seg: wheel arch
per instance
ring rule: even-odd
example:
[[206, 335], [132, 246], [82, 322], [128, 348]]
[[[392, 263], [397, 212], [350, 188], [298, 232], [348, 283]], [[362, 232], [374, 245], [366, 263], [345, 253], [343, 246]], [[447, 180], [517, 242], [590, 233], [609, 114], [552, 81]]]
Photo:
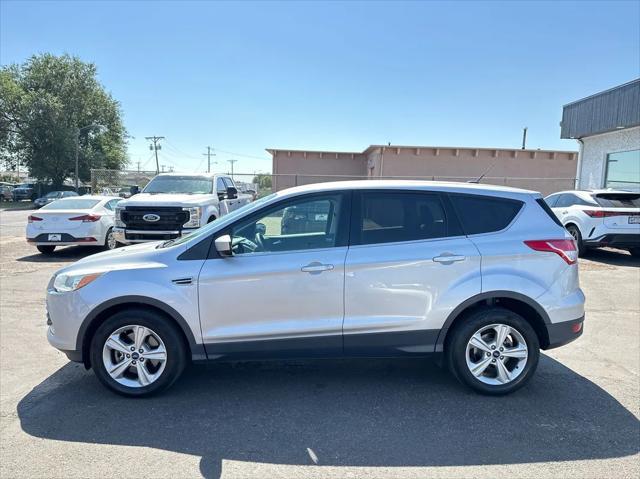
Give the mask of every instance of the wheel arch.
[[497, 306], [507, 309], [523, 317], [532, 327], [536, 333], [542, 349], [546, 349], [549, 344], [549, 338], [547, 327], [552, 322], [543, 307], [534, 300], [522, 294], [510, 291], [493, 291], [479, 294], [468, 299], [455, 308], [447, 318], [438, 336], [435, 349], [436, 352], [443, 352], [446, 348], [447, 341], [451, 338], [451, 332], [470, 314], [481, 309]]
[[176, 324], [191, 355], [192, 360], [206, 359], [206, 353], [203, 345], [196, 342], [194, 335], [186, 320], [172, 307], [158, 300], [142, 296], [123, 296], [105, 302], [93, 309], [80, 326], [76, 341], [76, 351], [81, 352], [82, 361], [87, 369], [91, 367], [89, 349], [93, 335], [102, 322], [117, 312], [133, 308], [142, 308], [156, 312]]

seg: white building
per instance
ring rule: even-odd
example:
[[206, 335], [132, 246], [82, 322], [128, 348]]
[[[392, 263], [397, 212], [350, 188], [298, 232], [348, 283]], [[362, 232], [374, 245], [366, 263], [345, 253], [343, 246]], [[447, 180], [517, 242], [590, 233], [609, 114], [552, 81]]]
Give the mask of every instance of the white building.
[[563, 107], [563, 116], [561, 124], [561, 138], [572, 138], [577, 140], [580, 146], [578, 159], [576, 189], [613, 188], [640, 191], [640, 78], [630, 82], [568, 104]]

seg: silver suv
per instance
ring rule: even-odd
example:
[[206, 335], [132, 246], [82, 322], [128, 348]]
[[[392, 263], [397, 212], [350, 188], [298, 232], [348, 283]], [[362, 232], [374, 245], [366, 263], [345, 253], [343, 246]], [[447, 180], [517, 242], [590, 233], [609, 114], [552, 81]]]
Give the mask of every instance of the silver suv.
[[395, 181], [359, 181], [316, 184], [282, 191], [253, 202], [180, 239], [137, 245], [94, 255], [58, 271], [50, 281], [47, 297], [49, 342], [72, 359], [93, 368], [99, 380], [114, 391], [131, 396], [147, 396], [171, 385], [190, 361], [331, 357], [416, 357], [439, 356], [461, 382], [484, 394], [505, 394], [524, 386], [538, 365], [539, 350], [560, 346], [581, 336], [584, 316], [584, 296], [579, 287], [576, 245], [538, 193], [515, 189], [471, 184]]

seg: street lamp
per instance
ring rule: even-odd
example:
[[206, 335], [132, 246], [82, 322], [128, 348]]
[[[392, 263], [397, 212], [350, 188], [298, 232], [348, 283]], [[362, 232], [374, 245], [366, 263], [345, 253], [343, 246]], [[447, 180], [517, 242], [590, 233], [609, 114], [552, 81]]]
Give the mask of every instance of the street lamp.
[[98, 124], [91, 124], [77, 129], [76, 133], [75, 164], [75, 190], [77, 194], [79, 191], [79, 141], [81, 132], [88, 129], [97, 128], [101, 130], [106, 129], [106, 127], [102, 125]]

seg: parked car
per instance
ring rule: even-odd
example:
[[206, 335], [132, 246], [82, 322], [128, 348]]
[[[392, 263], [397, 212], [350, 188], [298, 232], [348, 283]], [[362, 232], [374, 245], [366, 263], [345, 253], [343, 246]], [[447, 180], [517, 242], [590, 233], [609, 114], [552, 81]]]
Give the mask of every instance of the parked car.
[[545, 200], [562, 223], [576, 241], [580, 255], [586, 254], [590, 248], [604, 247], [608, 246], [628, 250], [635, 257], [640, 257], [640, 192], [634, 192], [611, 190], [573, 190], [556, 193], [546, 197]]
[[116, 224], [115, 233], [118, 242], [126, 244], [173, 239], [191, 233], [201, 226], [218, 218], [252, 201], [252, 196], [247, 194], [239, 194], [232, 179], [228, 176], [216, 174], [161, 174], [151, 179], [142, 192], [122, 202], [116, 211]]
[[34, 205], [37, 209], [54, 201], [62, 198], [79, 196], [75, 191], [53, 191], [48, 193], [44, 197], [38, 198], [34, 201]]
[[44, 206], [36, 213], [29, 216], [26, 231], [27, 241], [35, 246], [43, 254], [52, 254], [57, 246], [72, 245], [95, 246], [103, 246], [107, 249], [115, 249], [117, 245], [113, 232], [115, 207], [121, 199], [116, 197], [92, 196], [86, 195], [79, 197], [68, 197], [56, 200]]
[[9, 185], [0, 185], [0, 201], [12, 201], [13, 199], [13, 191], [14, 187]]
[[18, 185], [14, 188], [12, 193], [13, 197], [13, 201], [34, 200], [36, 199], [36, 183], [24, 183]]
[[[47, 292], [48, 341], [72, 360], [84, 362], [109, 389], [127, 396], [145, 396], [159, 391], [174, 383], [190, 360], [225, 360], [294, 357], [413, 357], [440, 356], [460, 381], [482, 394], [506, 394], [524, 385], [536, 371], [540, 349], [549, 349], [574, 340], [582, 334], [585, 299], [578, 282], [577, 253], [573, 239], [561, 225], [538, 193], [504, 187], [449, 183], [371, 180], [307, 185], [271, 194], [214, 221], [189, 235], [162, 243], [136, 245], [89, 257], [55, 272]], [[284, 234], [280, 223], [286, 210], [323, 202], [327, 216], [310, 223], [311, 230]]]

